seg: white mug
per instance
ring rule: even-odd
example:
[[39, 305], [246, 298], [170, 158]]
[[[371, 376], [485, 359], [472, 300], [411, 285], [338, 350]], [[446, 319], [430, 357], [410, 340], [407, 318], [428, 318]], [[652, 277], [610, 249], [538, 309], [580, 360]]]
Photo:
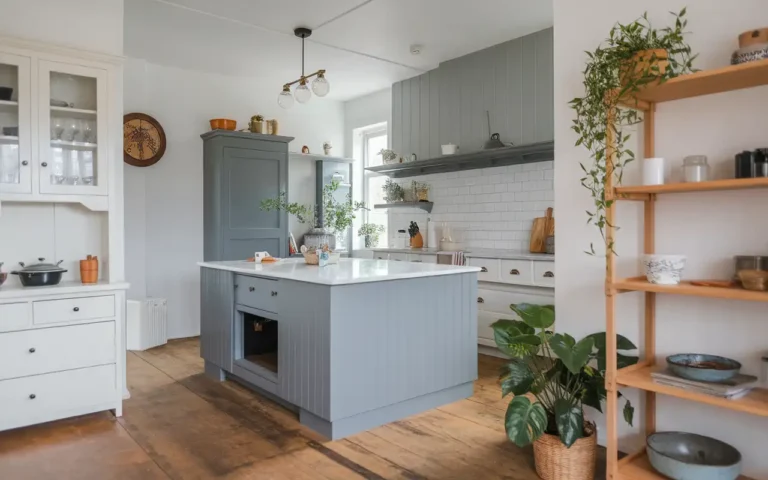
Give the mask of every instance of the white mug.
[[264, 251], [260, 252], [255, 252], [254, 257], [255, 262], [256, 264], [260, 264], [264, 258], [270, 256], [268, 252]]
[[457, 153], [459, 149], [459, 146], [450, 143], [445, 145], [441, 145], [442, 153], [444, 155], [448, 155]]
[[661, 185], [665, 183], [664, 179], [665, 165], [664, 167], [665, 162], [664, 158], [657, 157], [655, 158], [647, 158], [643, 160], [643, 185]]

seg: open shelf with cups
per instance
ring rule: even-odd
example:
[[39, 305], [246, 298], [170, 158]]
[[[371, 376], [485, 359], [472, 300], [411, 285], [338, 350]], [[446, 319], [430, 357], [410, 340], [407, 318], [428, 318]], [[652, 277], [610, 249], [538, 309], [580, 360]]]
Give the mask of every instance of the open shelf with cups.
[[[656, 395], [660, 394], [757, 416], [768, 417], [768, 390], [755, 388], [740, 399], [727, 399], [655, 382], [652, 374], [662, 369], [656, 362], [656, 294], [692, 296], [732, 300], [768, 302], [768, 292], [748, 290], [735, 285], [730, 287], [708, 286], [683, 282], [676, 285], [651, 284], [645, 277], [616, 278], [615, 255], [609, 250], [606, 254], [606, 319], [607, 362], [606, 369], [607, 411], [607, 479], [660, 480], [667, 478], [654, 470], [645, 449], [633, 453], [621, 459], [618, 458], [618, 387], [631, 387], [644, 391], [644, 427], [646, 436], [656, 432]], [[655, 113], [657, 103], [768, 85], [768, 59], [681, 76], [660, 84], [649, 84], [630, 98], [623, 99], [622, 105], [644, 111], [644, 148], [646, 157], [654, 157]], [[747, 189], [768, 188], [768, 178], [723, 179], [691, 183], [678, 183], [658, 185], [613, 186], [613, 164], [609, 160], [606, 167], [606, 199], [611, 201], [606, 210], [606, 241], [612, 244], [615, 233], [616, 201], [638, 201], [643, 203], [643, 254], [655, 254], [655, 211], [657, 195], [693, 192], [718, 192]], [[644, 361], [619, 370], [617, 363], [616, 297], [627, 292], [644, 292]], [[615, 141], [609, 128], [606, 135], [608, 145]], [[738, 479], [749, 480], [744, 475]]]

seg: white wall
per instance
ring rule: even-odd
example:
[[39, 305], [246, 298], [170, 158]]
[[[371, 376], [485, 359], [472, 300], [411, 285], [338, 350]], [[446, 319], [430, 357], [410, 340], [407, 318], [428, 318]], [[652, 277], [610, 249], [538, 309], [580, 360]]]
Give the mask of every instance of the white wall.
[[0, 34], [45, 42], [61, 46], [67, 46], [116, 55], [123, 55], [123, 0], [0, 0]]
[[377, 92], [373, 93], [344, 103], [344, 126], [345, 136], [344, 153], [346, 157], [358, 158], [354, 156], [361, 153], [355, 151], [353, 143], [354, 143], [353, 131], [357, 129], [380, 123], [387, 122], [389, 128], [391, 124], [392, 96], [392, 92], [391, 87]]
[[[577, 136], [570, 130], [573, 114], [566, 102], [584, 93], [581, 81], [586, 55], [582, 52], [594, 49], [616, 21], [630, 22], [647, 10], [652, 21], [659, 27], [669, 24], [668, 11], [688, 6], [690, 45], [700, 56], [695, 66], [704, 70], [727, 65], [740, 32], [768, 24], [768, 11], [763, 0], [719, 1], [645, 0], [637, 2], [555, 0], [555, 134], [556, 138], [555, 193], [557, 224], [556, 302], [558, 313], [558, 328], [579, 337], [605, 328], [603, 285], [605, 272], [604, 258], [584, 255], [590, 242], [599, 243], [598, 230], [586, 225], [585, 211], [592, 206], [589, 194], [580, 184], [579, 162], [589, 162], [587, 150], [573, 146]], [[671, 195], [660, 197], [657, 205], [656, 248], [659, 253], [682, 253], [688, 256], [685, 278], [728, 278], [733, 274], [732, 255], [768, 253], [768, 226], [765, 213], [768, 191]], [[756, 106], [768, 103], [768, 87], [755, 89], [663, 104], [657, 108], [656, 155], [667, 158], [673, 178], [678, 178], [678, 167], [685, 155], [704, 153], [718, 178], [732, 177], [733, 155], [738, 151], [765, 146], [764, 114]], [[657, 355], [661, 362], [667, 354], [692, 351], [724, 355], [742, 361], [745, 373], [758, 374], [759, 357], [768, 351], [768, 329], [764, 304], [660, 295], [657, 304]], [[763, 452], [768, 440], [768, 420], [659, 395], [657, 422], [659, 430], [685, 430], [716, 437], [737, 447], [744, 455], [745, 474], [759, 478], [768, 477], [768, 459]], [[617, 222], [622, 229], [617, 238], [619, 276], [632, 276], [640, 272], [637, 260], [642, 234], [638, 205], [619, 205]], [[618, 331], [642, 344], [639, 328], [642, 315], [640, 293], [622, 294], [617, 302]], [[628, 451], [641, 444], [643, 439], [619, 420], [623, 433], [620, 447]], [[624, 184], [637, 183], [637, 164]], [[640, 414], [635, 424], [643, 422]]]
[[[130, 297], [150, 296], [167, 298], [169, 307], [169, 336], [173, 338], [199, 335], [199, 270], [195, 263], [203, 258], [203, 144], [200, 134], [209, 131], [209, 118], [225, 117], [236, 119], [239, 127], [244, 129], [250, 116], [260, 112], [267, 118], [279, 118], [281, 135], [297, 137], [289, 146], [291, 151], [299, 151], [302, 145], [308, 145], [313, 152], [322, 151], [322, 141], [329, 140], [335, 145], [343, 146], [343, 107], [341, 103], [315, 97], [306, 105], [296, 105], [290, 110], [283, 110], [277, 104], [274, 85], [261, 83], [258, 78], [228, 77], [157, 65], [130, 58], [125, 67], [125, 112], [134, 111], [146, 113], [156, 118], [164, 127], [168, 145], [164, 157], [155, 166], [144, 168], [126, 166], [126, 212], [127, 278], [133, 284]], [[314, 162], [291, 161], [289, 169], [289, 198], [293, 201], [314, 203]], [[290, 228], [298, 238], [304, 227], [292, 222]]]

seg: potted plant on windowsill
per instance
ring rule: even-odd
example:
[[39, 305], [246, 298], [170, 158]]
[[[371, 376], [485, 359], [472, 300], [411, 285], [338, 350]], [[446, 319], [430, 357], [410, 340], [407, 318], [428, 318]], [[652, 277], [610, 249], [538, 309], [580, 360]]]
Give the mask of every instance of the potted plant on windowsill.
[[[323, 244], [327, 244], [332, 248], [336, 248], [336, 241], [353, 223], [357, 211], [367, 208], [365, 202], [352, 201], [351, 192], [347, 194], [344, 201], [338, 201], [334, 195], [340, 185], [339, 180], [334, 180], [323, 187], [323, 195], [322, 216], [318, 215], [321, 210], [318, 206], [300, 204], [296, 202], [287, 202], [287, 192], [281, 192], [277, 198], [261, 200], [260, 209], [264, 211], [285, 211], [295, 217], [300, 223], [304, 224], [312, 222], [313, 228], [305, 237], [304, 243], [309, 247], [317, 247]], [[307, 236], [315, 237], [313, 242], [307, 242]]]
[[385, 228], [381, 225], [369, 223], [364, 223], [358, 230], [358, 236], [363, 236], [365, 248], [372, 248], [377, 246], [379, 240], [380, 234], [384, 232]]
[[[580, 164], [584, 173], [580, 183], [591, 192], [595, 206], [587, 211], [588, 222], [597, 226], [603, 238], [608, 252], [615, 253], [613, 242], [606, 237], [605, 229], [608, 225], [605, 213], [612, 203], [610, 196], [606, 196], [605, 187], [609, 161], [613, 174], [614, 184], [619, 185], [622, 179], [623, 168], [635, 158], [635, 153], [628, 148], [626, 142], [631, 138], [624, 128], [642, 122], [643, 118], [637, 110], [623, 107], [628, 103], [631, 107], [634, 94], [650, 84], [666, 81], [677, 76], [694, 72], [692, 64], [697, 55], [691, 55], [691, 48], [683, 39], [687, 24], [685, 7], [675, 15], [675, 26], [658, 29], [653, 28], [646, 14], [634, 22], [627, 24], [618, 23], [609, 31], [609, 37], [594, 52], [586, 52], [589, 58], [584, 73], [585, 96], [571, 100], [570, 105], [576, 115], [572, 127], [578, 136], [576, 144], [585, 146], [590, 151], [591, 163]], [[608, 129], [612, 132], [613, 145], [607, 146]], [[594, 245], [590, 244], [590, 250], [586, 253], [595, 254]]]
[[[555, 321], [554, 305], [513, 304], [509, 306], [522, 320], [499, 320], [492, 325], [495, 341], [500, 350], [512, 358], [503, 369], [500, 379], [503, 396], [514, 394], [505, 414], [505, 428], [509, 439], [520, 447], [533, 444], [536, 472], [543, 480], [593, 480], [596, 457], [597, 433], [594, 424], [585, 420], [583, 406], [590, 406], [602, 412], [601, 402], [606, 398], [605, 380], [606, 360], [606, 333], [596, 333], [577, 341], [569, 335], [550, 331]], [[637, 356], [617, 354], [619, 369], [637, 363]], [[636, 350], [636, 346], [623, 336], [617, 335], [618, 351]], [[624, 418], [631, 426], [634, 409], [627, 400], [624, 407]]]

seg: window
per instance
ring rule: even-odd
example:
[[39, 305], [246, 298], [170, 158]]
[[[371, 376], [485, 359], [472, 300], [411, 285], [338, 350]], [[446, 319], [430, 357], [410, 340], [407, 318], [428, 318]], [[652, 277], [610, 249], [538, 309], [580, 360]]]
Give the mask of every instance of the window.
[[[374, 210], [372, 205], [385, 203], [382, 189], [387, 177], [370, 172], [364, 170], [364, 200], [370, 209], [365, 215], [365, 222], [384, 226], [385, 231], [381, 234], [378, 246], [386, 248], [388, 239], [388, 219], [386, 210]], [[365, 167], [382, 165], [383, 159], [379, 152], [387, 147], [388, 140], [386, 124], [373, 126], [362, 133], [363, 145], [363, 158]]]

